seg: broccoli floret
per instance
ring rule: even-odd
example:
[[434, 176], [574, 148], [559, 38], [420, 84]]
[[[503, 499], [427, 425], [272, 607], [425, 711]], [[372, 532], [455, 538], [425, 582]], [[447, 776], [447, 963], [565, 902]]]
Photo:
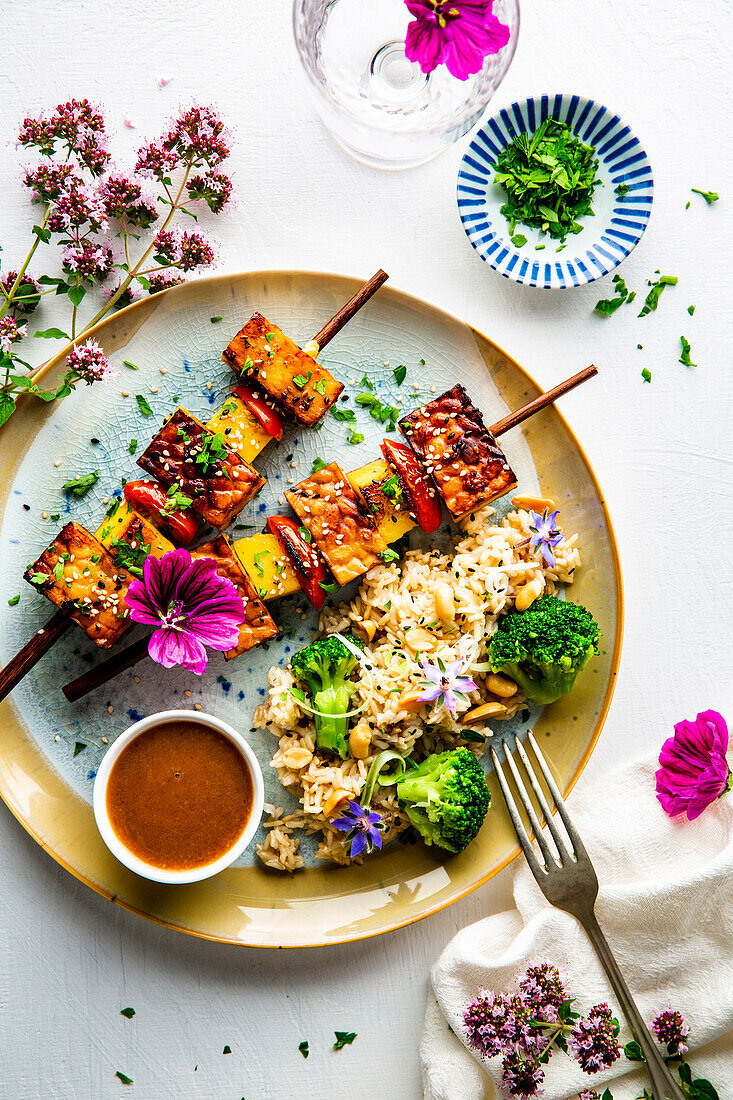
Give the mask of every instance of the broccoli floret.
[[598, 654], [599, 627], [592, 615], [585, 607], [547, 595], [537, 600], [525, 611], [506, 614], [489, 644], [488, 657], [492, 671], [505, 673], [523, 689], [528, 699], [542, 706], [555, 701], [572, 690], [577, 676], [594, 654]]
[[475, 838], [482, 824], [490, 803], [490, 796], [482, 767], [472, 753], [463, 746], [453, 750], [431, 755], [416, 768], [407, 771], [405, 775], [397, 780], [396, 788], [400, 805], [405, 810], [410, 821], [428, 845], [435, 844], [452, 852], [461, 852]]
[[[291, 669], [297, 678], [307, 684], [311, 692], [315, 721], [316, 740], [319, 747], [337, 753], [343, 760], [348, 754], [347, 734], [348, 730], [348, 713], [352, 695], [356, 685], [349, 678], [359, 663], [358, 659], [336, 635], [330, 635], [314, 642], [291, 657]], [[358, 639], [350, 635], [346, 635], [349, 641], [362, 650], [363, 646]]]

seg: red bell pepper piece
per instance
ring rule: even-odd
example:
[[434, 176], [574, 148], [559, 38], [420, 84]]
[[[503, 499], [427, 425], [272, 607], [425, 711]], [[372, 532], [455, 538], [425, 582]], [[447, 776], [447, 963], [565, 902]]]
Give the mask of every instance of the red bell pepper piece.
[[251, 388], [243, 385], [231, 386], [231, 392], [241, 399], [263, 429], [268, 434], [277, 441], [282, 440], [283, 430], [283, 423], [279, 413], [275, 410], [260, 396]]
[[168, 536], [177, 546], [188, 546], [198, 531], [198, 523], [194, 513], [189, 509], [180, 510], [171, 512], [167, 510], [171, 502], [164, 489], [157, 482], [142, 480], [127, 482], [123, 490], [125, 499], [131, 506], [146, 516]]
[[417, 522], [425, 532], [433, 532], [439, 527], [441, 520], [441, 507], [437, 492], [431, 484], [414, 452], [407, 446], [399, 441], [385, 439], [380, 446], [385, 459], [396, 471], [402, 487], [409, 497], [408, 503]]
[[332, 579], [324, 561], [316, 549], [305, 540], [296, 522], [289, 517], [279, 515], [267, 517], [266, 528], [276, 539], [288, 557], [304, 593], [315, 610], [319, 610], [323, 605], [326, 593], [321, 583]]

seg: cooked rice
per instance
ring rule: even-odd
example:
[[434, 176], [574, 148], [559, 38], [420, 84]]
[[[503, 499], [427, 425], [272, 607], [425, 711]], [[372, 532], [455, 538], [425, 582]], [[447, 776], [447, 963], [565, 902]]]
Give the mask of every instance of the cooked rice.
[[[580, 562], [577, 534], [568, 535], [555, 550], [555, 566], [551, 568], [529, 547], [530, 517], [528, 511], [513, 511], [498, 525], [490, 522], [495, 510], [485, 507], [463, 523], [463, 534], [450, 554], [421, 550], [409, 550], [400, 562], [376, 566], [365, 576], [356, 597], [349, 603], [323, 609], [318, 628], [322, 634], [351, 631], [364, 640], [369, 660], [361, 669], [361, 679], [353, 696], [352, 709], [363, 708], [350, 733], [368, 729], [372, 735], [367, 759], [339, 759], [316, 751], [313, 718], [289, 692], [296, 682], [289, 669], [275, 666], [268, 672], [269, 700], [255, 710], [255, 723], [279, 738], [279, 746], [271, 762], [283, 787], [297, 798], [302, 809], [287, 815], [276, 809], [265, 823], [269, 835], [257, 852], [268, 868], [291, 871], [304, 865], [293, 830], [322, 834], [315, 857], [339, 864], [351, 863], [343, 836], [328, 823], [349, 798], [358, 800], [374, 755], [387, 748], [418, 758], [465, 743], [461, 736], [473, 725], [460, 717], [483, 703], [498, 703], [503, 709], [489, 720], [507, 720], [527, 706], [521, 690], [506, 699], [489, 692], [485, 673], [470, 671], [471, 665], [485, 663], [487, 647], [501, 615], [514, 609], [516, 596], [524, 584], [539, 578], [543, 594], [557, 594], [561, 585], [571, 583]], [[438, 655], [447, 663], [461, 658], [480, 687], [458, 703], [457, 721], [444, 705], [422, 704], [417, 699], [426, 684], [419, 656], [434, 660]], [[376, 788], [372, 806], [384, 816], [384, 844], [408, 827], [406, 815], [399, 809], [394, 788]], [[454, 621], [442, 622], [436, 614], [435, 591], [438, 584], [450, 586], [456, 607]], [[481, 757], [486, 744], [469, 742], [467, 747]], [[472, 724], [480, 730], [488, 720], [482, 716]], [[370, 642], [365, 623], [374, 624], [375, 631]]]

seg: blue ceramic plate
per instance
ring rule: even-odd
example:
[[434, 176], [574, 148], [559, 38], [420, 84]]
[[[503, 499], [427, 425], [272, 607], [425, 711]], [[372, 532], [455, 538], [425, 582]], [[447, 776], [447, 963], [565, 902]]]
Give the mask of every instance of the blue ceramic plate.
[[[464, 231], [481, 257], [503, 276], [524, 285], [550, 289], [563, 289], [591, 282], [609, 273], [629, 255], [641, 238], [650, 218], [653, 196], [653, 173], [646, 153], [629, 126], [607, 108], [581, 96], [559, 95], [541, 96], [512, 104], [481, 125], [462, 160], [458, 175], [457, 200]], [[566, 246], [558, 253], [560, 242], [537, 230], [519, 224], [514, 232], [528, 238], [520, 248], [511, 242], [508, 223], [499, 210], [507, 198], [503, 189], [493, 183], [499, 152], [521, 132], [533, 133], [548, 116], [567, 124], [582, 141], [595, 147], [602, 187], [597, 187], [593, 203], [594, 216], [580, 218], [584, 230], [566, 238]]]

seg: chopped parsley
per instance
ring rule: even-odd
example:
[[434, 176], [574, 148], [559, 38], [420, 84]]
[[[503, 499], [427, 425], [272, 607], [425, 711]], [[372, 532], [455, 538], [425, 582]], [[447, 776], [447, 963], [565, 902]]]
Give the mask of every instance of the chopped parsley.
[[402, 503], [403, 499], [403, 491], [396, 474], [393, 474], [382, 483], [381, 489], [385, 496], [394, 503]]
[[648, 368], [644, 368], [641, 373], [644, 382], [650, 383], [652, 378], [652, 373]]
[[139, 409], [144, 416], [152, 416], [153, 414], [152, 410], [145, 396], [141, 394], [136, 394], [135, 396]]
[[683, 334], [680, 338], [682, 348], [682, 352], [679, 361], [682, 364], [688, 367], [697, 367], [697, 364], [691, 361], [690, 356], [691, 345]]
[[334, 1032], [336, 1040], [333, 1045], [334, 1050], [340, 1050], [346, 1045], [352, 1044], [357, 1036], [357, 1033], [353, 1033], [336, 1031]]
[[128, 360], [123, 360], [123, 364], [128, 368], [136, 371], [140, 369], [139, 366]]
[[215, 433], [203, 432], [201, 439], [201, 446], [194, 458], [195, 464], [201, 468], [204, 477], [209, 476], [216, 467], [218, 463], [223, 461], [228, 456], [228, 450], [224, 443], [224, 437], [222, 432]]
[[380, 552], [380, 557], [387, 563], [399, 560], [399, 554], [391, 548], [387, 548]]
[[369, 379], [365, 371], [359, 384], [361, 389], [367, 389], [372, 392], [374, 388], [373, 383]]
[[365, 437], [362, 433], [357, 432], [352, 429], [348, 437], [347, 438], [347, 442], [352, 445], [357, 445], [363, 442]]
[[210, 323], [215, 324], [221, 322], [223, 318], [222, 316], [215, 316], [210, 318]]
[[80, 741], [76, 741], [74, 747], [74, 758], [86, 749], [87, 745], [86, 743]]
[[64, 568], [64, 561], [60, 558], [55, 564], [53, 568], [53, 575], [56, 581], [60, 583], [61, 579], [62, 580]]
[[273, 332], [268, 332], [270, 333], [266, 333], [265, 338], [268, 343], [275, 337], [275, 333]]
[[83, 497], [99, 479], [99, 470], [97, 469], [87, 474], [82, 475], [65, 483], [62, 488], [68, 491], [77, 497]]
[[719, 200], [719, 194], [713, 191], [705, 191], [691, 187], [691, 192], [702, 196], [707, 204], [710, 205]]
[[398, 419], [400, 415], [400, 409], [395, 406], [390, 406], [380, 401], [374, 394], [368, 393], [360, 393], [355, 397], [356, 403], [367, 408], [372, 418], [385, 425], [387, 431], [394, 431]]
[[317, 457], [313, 460], [312, 469], [312, 473], [315, 473], [324, 468], [327, 464], [321, 457]]
[[325, 583], [327, 582], [319, 582], [321, 589], [328, 594], [333, 594], [338, 591], [340, 586], [336, 583]]
[[226, 1055], [232, 1053], [231, 1047], [229, 1045], [225, 1045], [223, 1049], [222, 1054]]
[[356, 415], [354, 410], [346, 408], [340, 408], [336, 406], [332, 406], [330, 412], [338, 422], [352, 422], [356, 420]]
[[576, 220], [583, 215], [593, 213], [591, 206], [594, 190], [602, 182], [595, 176], [598, 165], [594, 148], [583, 143], [566, 125], [550, 117], [545, 120], [533, 134], [520, 133], [499, 154], [494, 182], [505, 189], [507, 200], [500, 210], [509, 223], [509, 232], [512, 237], [518, 224], [534, 227], [563, 242], [568, 233], [579, 233], [584, 227]]
[[301, 536], [306, 543], [310, 544], [312, 540], [311, 533], [302, 525], [298, 527], [298, 531]]
[[56, 514], [53, 514], [49, 517], [52, 522], [58, 522], [60, 519], [60, 514], [58, 513], [54, 513]]
[[115, 538], [111, 542], [110, 549], [115, 565], [126, 570], [139, 578], [143, 577], [144, 564], [151, 551], [151, 543], [139, 543], [134, 547], [128, 542]]
[[326, 384], [325, 379], [321, 378], [314, 385], [314, 391], [319, 393], [320, 395], [325, 396], [326, 388]]
[[690, 316], [694, 315], [695, 309], [695, 305], [690, 305], [687, 307], [687, 311]]
[[133, 1079], [128, 1076], [121, 1071], [117, 1070], [115, 1074], [123, 1084], [133, 1084]]
[[19, 603], [20, 599], [20, 592], [14, 596], [9, 598], [7, 602], [9, 607], [15, 606]]
[[621, 197], [625, 196], [628, 192], [630, 188], [627, 184], [622, 182], [616, 187], [616, 191], [617, 195]]
[[599, 300], [594, 307], [594, 311], [604, 316], [610, 316], [624, 303], [630, 304], [636, 296], [636, 291], [629, 291], [621, 275], [615, 274], [612, 280], [616, 295], [612, 298]]
[[407, 370], [406, 366], [401, 364], [394, 368], [393, 371], [394, 378], [398, 385], [402, 385], [405, 379]]
[[37, 586], [45, 585], [51, 578], [50, 574], [38, 571], [32, 574], [28, 578], [29, 582]]
[[527, 244], [527, 237], [522, 234], [513, 234], [510, 239], [512, 244], [516, 247], [522, 247]]
[[299, 389], [303, 389], [312, 376], [313, 371], [309, 370], [306, 375], [300, 374], [294, 376], [293, 381], [294, 385], [298, 387]]
[[299, 1044], [298, 1048], [303, 1057], [307, 1058], [309, 1054], [309, 1044], [306, 1039]]
[[[638, 316], [642, 317], [657, 309], [658, 303], [665, 286], [670, 285], [677, 285], [679, 279], [675, 276], [665, 275], [660, 275], [659, 279], [655, 281], [647, 280], [650, 290], [646, 297], [644, 305]], [[659, 274], [658, 270], [655, 274]]]
[[128, 450], [131, 455], [134, 455], [136, 452], [138, 444], [138, 440], [136, 438], [132, 438], [129, 443]]
[[163, 510], [164, 514], [169, 515], [175, 512], [182, 511], [188, 508], [192, 503], [193, 498], [183, 493], [180, 484], [174, 482], [167, 491], [167, 500]]
[[125, 1007], [119, 1013], [128, 1019], [130, 1019], [136, 1015], [134, 1008], [130, 1007]]

